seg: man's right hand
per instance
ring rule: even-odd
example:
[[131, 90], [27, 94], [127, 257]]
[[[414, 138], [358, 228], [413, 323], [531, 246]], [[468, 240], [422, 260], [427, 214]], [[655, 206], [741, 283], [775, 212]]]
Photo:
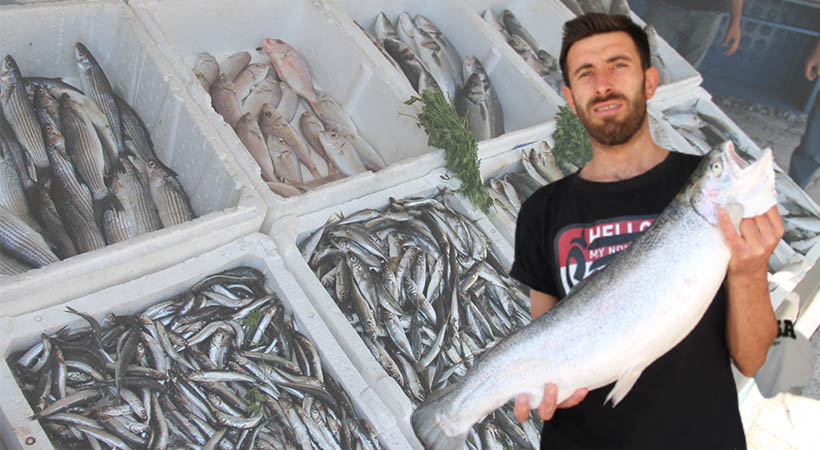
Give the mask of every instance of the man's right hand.
[[[558, 388], [554, 383], [550, 383], [545, 386], [543, 399], [538, 409], [539, 417], [545, 421], [551, 420], [557, 408], [568, 408], [576, 405], [584, 399], [589, 391], [586, 387], [577, 390], [568, 398], [559, 404], [557, 404]], [[514, 414], [517, 420], [524, 423], [529, 417], [530, 413], [529, 402], [527, 396], [523, 394], [516, 398], [514, 409]]]

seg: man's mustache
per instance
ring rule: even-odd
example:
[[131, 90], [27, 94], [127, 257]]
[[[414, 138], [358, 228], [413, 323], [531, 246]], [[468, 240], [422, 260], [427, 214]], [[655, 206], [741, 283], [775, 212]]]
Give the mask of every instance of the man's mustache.
[[588, 106], [590, 106], [612, 100], [620, 100], [627, 101], [627, 97], [623, 94], [617, 93], [613, 93], [605, 97], [599, 97], [593, 98], [589, 103], [588, 101]]

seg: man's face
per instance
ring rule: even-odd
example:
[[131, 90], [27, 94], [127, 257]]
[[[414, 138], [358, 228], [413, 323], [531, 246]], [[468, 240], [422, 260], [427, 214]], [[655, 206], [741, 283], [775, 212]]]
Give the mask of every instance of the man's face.
[[[571, 47], [567, 57], [567, 68], [569, 72], [570, 87], [564, 87], [564, 93], [568, 102], [580, 119], [592, 138], [599, 143], [610, 146], [623, 144], [630, 140], [641, 127], [645, 120], [647, 98], [654, 94], [654, 89], [657, 84], [656, 69], [652, 68], [646, 72], [642, 69], [637, 47], [626, 32], [612, 32], [592, 36], [578, 41]], [[651, 78], [648, 84], [647, 75]]]

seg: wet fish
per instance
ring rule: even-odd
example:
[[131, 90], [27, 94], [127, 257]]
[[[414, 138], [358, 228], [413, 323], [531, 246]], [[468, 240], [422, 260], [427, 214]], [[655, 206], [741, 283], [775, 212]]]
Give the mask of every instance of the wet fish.
[[251, 56], [249, 52], [245, 51], [239, 51], [229, 56], [219, 64], [219, 73], [220, 75], [224, 74], [227, 80], [233, 83], [235, 79], [247, 66], [251, 60]]
[[413, 31], [413, 38], [415, 42], [417, 55], [433, 77], [438, 85], [450, 101], [455, 98], [456, 92], [461, 84], [459, 75], [461, 71], [459, 67], [453, 67], [442, 46], [428, 33], [422, 29], [416, 27]]
[[105, 115], [116, 143], [116, 153], [107, 155], [110, 159], [108, 164], [113, 166], [113, 162], [118, 160], [118, 155], [124, 152], [124, 146], [122, 138], [122, 127], [119, 109], [111, 86], [101, 67], [91, 53], [83, 44], [78, 42], [75, 46], [75, 56], [84, 92], [89, 96]]
[[272, 162], [265, 142], [265, 138], [256, 120], [252, 117], [251, 113], [246, 113], [238, 120], [235, 130], [240, 140], [260, 167], [262, 176], [270, 180], [274, 180], [275, 178]]
[[108, 209], [105, 214], [103, 225], [104, 234], [108, 243], [120, 242], [149, 232], [158, 230], [162, 228], [162, 223], [156, 208], [150, 196], [150, 192], [144, 184], [137, 170], [127, 156], [122, 156], [121, 161], [124, 170], [114, 172], [109, 181], [110, 189], [124, 207], [122, 211]]
[[3, 66], [0, 72], [0, 108], [4, 116], [24, 150], [27, 158], [36, 169], [36, 176], [35, 180], [45, 184], [49, 178], [48, 161], [45, 151], [45, 146], [33, 108], [25, 91], [21, 73], [15, 61], [10, 55], [5, 55], [3, 62]]
[[380, 12], [377, 16], [374, 22], [374, 28], [375, 34], [379, 41], [383, 42], [387, 39], [401, 40], [396, 30], [396, 29], [384, 13]]
[[[158, 160], [150, 134], [150, 133], [142, 120], [133, 108], [118, 96], [115, 97], [120, 113], [125, 148], [130, 150], [143, 161]], [[133, 144], [127, 144], [126, 141], [130, 141]]]
[[5, 208], [0, 206], [0, 249], [6, 254], [15, 258], [32, 267], [42, 267], [51, 263], [59, 261], [59, 259], [53, 252], [41, 235]]
[[267, 63], [251, 63], [235, 78], [234, 83], [235, 91], [238, 99], [244, 99], [256, 85], [265, 79], [267, 73], [270, 67]]
[[[616, 405], [626, 396], [644, 369], [686, 336], [700, 319], [723, 281], [730, 254], [717, 223], [717, 205], [740, 203], [745, 217], [761, 214], [776, 203], [771, 151], [767, 152], [753, 165], [747, 166], [727, 144], [710, 152], [696, 170], [687, 186], [664, 211], [650, 228], [597, 275], [573, 290], [559, 305], [484, 353], [479, 362], [451, 389], [431, 396], [414, 411], [411, 421], [417, 435], [427, 448], [461, 448], [473, 423], [519, 394], [526, 393], [533, 408], [540, 403], [546, 382], [555, 382], [559, 387], [559, 403], [579, 387], [597, 388], [616, 382], [607, 399]], [[601, 323], [595, 315], [585, 314], [589, 308], [624, 311]], [[594, 326], [612, 339], [603, 344], [598, 333], [594, 338], [580, 331]], [[580, 358], [587, 362], [585, 370], [579, 370], [573, 362]], [[713, 202], [701, 201], [708, 192], [717, 193]], [[655, 263], [658, 257], [670, 262], [674, 267]], [[662, 316], [657, 315], [659, 299], [665, 305]], [[671, 252], [679, 256], [673, 262], [664, 257]], [[648, 317], [655, 326], [650, 332], [645, 326]], [[619, 354], [616, 364], [604, 355]], [[623, 310], [624, 300], [633, 306]], [[648, 295], [635, 297], [637, 290]], [[668, 316], [669, 307], [677, 312]], [[606, 295], [600, 294], [605, 284]]]
[[513, 12], [508, 9], [503, 11], [502, 19], [505, 26], [509, 33], [520, 37], [534, 50], [540, 48], [533, 36], [522, 26]]
[[257, 120], [263, 104], [267, 103], [274, 107], [277, 107], [282, 98], [282, 89], [279, 82], [273, 79], [265, 79], [257, 85], [249, 95], [241, 103], [241, 114], [250, 113], [253, 118]]
[[200, 83], [207, 93], [210, 91], [210, 87], [219, 75], [219, 65], [215, 57], [209, 53], [203, 52], [197, 55], [193, 69], [195, 77]]
[[461, 72], [462, 59], [454, 45], [449, 40], [444, 33], [429, 20], [421, 14], [417, 14], [413, 22], [417, 28], [423, 30], [439, 44], [448, 62], [449, 71], [456, 83], [460, 85], [464, 81]]
[[419, 92], [423, 89], [419, 86], [421, 74], [427, 71], [427, 70], [410, 47], [398, 39], [386, 38], [384, 42], [385, 49], [399, 65], [402, 71], [415, 90]]
[[491, 8], [486, 8], [482, 14], [482, 18], [491, 25], [493, 29], [500, 33], [505, 39], [508, 35], [507, 31], [502, 23], [498, 21], [497, 17], [496, 17]]
[[352, 176], [359, 173], [367, 171], [358, 153], [347, 140], [334, 129], [319, 132], [319, 138], [324, 151], [332, 162], [334, 166], [338, 168], [340, 172], [347, 176]]
[[7, 148], [4, 143], [0, 140], [0, 206], [4, 207], [12, 213], [23, 220], [31, 226], [38, 227], [36, 220], [31, 216], [23, 185], [19, 174], [11, 153], [11, 148]]
[[94, 210], [97, 223], [100, 223], [104, 211], [110, 208], [122, 209], [122, 205], [111, 193], [105, 183], [104, 178], [107, 171], [106, 158], [100, 141], [91, 121], [80, 105], [64, 93], [60, 100], [61, 107], [60, 112], [63, 122], [62, 130], [64, 134], [66, 150], [77, 173], [91, 191], [94, 201]]
[[163, 227], [168, 227], [186, 222], [195, 218], [194, 214], [187, 196], [183, 187], [172, 173], [162, 165], [150, 160], [147, 164], [149, 179], [149, 186], [152, 199], [157, 208]]
[[224, 73], [219, 75], [217, 79], [211, 87], [210, 93], [213, 108], [217, 113], [221, 115], [226, 122], [233, 127], [239, 119], [242, 110], [240, 102], [236, 94], [236, 91], [232, 81]]
[[57, 210], [56, 205], [48, 189], [36, 182], [32, 181], [27, 188], [27, 196], [32, 213], [39, 223], [43, 228], [43, 233], [55, 247], [54, 252], [60, 259], [65, 259], [77, 254], [77, 251], [71, 239], [67, 233]]
[[260, 127], [264, 136], [267, 140], [271, 135], [284, 139], [299, 159], [308, 169], [311, 174], [314, 178], [321, 178], [321, 174], [311, 157], [307, 144], [297, 130], [274, 108], [269, 105], [264, 105], [260, 114]]
[[294, 185], [303, 183], [300, 163], [296, 154], [284, 139], [273, 135], [267, 136], [267, 146], [274, 172], [277, 178], [289, 184]]
[[299, 95], [312, 104], [317, 100], [307, 63], [301, 55], [292, 47], [281, 39], [265, 39], [263, 42], [263, 49], [276, 70], [279, 77], [287, 83]]
[[279, 104], [276, 107], [277, 111], [289, 122], [293, 119], [298, 108], [299, 104], [299, 96], [286, 82], [282, 81], [280, 84], [281, 96]]
[[468, 56], [467, 63], [474, 68], [464, 87], [457, 96], [455, 104], [457, 112], [462, 116], [467, 115], [468, 126], [475, 136], [477, 141], [489, 139], [500, 135], [504, 133], [503, 120], [503, 114], [500, 102], [486, 74], [477, 59]]

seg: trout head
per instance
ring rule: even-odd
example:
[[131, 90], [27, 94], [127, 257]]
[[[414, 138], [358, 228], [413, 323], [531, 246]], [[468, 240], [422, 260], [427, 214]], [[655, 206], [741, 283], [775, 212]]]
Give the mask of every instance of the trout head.
[[749, 164], [737, 155], [731, 142], [727, 141], [712, 149], [704, 158], [693, 174], [688, 186], [682, 193], [699, 215], [711, 223], [717, 225], [717, 209], [739, 204], [742, 208], [742, 218], [748, 218], [763, 214], [776, 204], [775, 179], [772, 153], [769, 148], [765, 149], [759, 159]]

